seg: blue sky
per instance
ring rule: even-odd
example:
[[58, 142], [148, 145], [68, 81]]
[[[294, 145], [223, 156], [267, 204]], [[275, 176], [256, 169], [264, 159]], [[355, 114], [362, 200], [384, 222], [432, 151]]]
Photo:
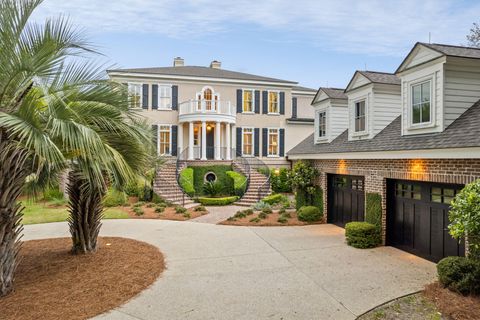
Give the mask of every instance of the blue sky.
[[295, 1], [283, 0], [256, 1], [252, 0], [185, 0], [45, 0], [35, 15], [35, 19], [42, 21], [45, 17], [67, 14], [75, 24], [83, 28], [90, 38], [105, 55], [108, 63], [117, 67], [139, 67], [170, 66], [175, 56], [184, 57], [186, 65], [201, 65], [208, 66], [211, 60], [221, 60], [222, 68], [297, 81], [302, 85], [316, 88], [320, 86], [345, 87], [356, 69], [393, 72], [416, 41], [428, 42], [430, 31], [432, 42], [459, 45], [466, 44], [466, 36], [473, 22], [480, 22], [480, 1], [450, 0], [406, 0], [400, 1], [378, 0]]

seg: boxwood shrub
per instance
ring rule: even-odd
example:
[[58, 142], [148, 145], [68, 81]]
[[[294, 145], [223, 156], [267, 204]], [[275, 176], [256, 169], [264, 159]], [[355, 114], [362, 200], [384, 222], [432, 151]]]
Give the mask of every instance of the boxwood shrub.
[[196, 200], [199, 202], [203, 205], [206, 206], [220, 206], [232, 204], [234, 202], [238, 200], [238, 196], [228, 196], [230, 197], [214, 198], [210, 198], [200, 197]]
[[234, 194], [238, 196], [243, 196], [246, 191], [247, 183], [246, 184], [247, 177], [240, 173], [235, 171], [226, 171], [227, 176], [232, 180], [231, 183], [233, 184]]
[[313, 222], [322, 220], [323, 214], [318, 207], [312, 206], [302, 206], [298, 211], [298, 219], [302, 221], [309, 222]]
[[366, 196], [366, 210], [365, 221], [377, 226], [378, 229], [381, 230], [382, 222], [382, 218], [381, 195], [377, 193], [367, 193]]
[[195, 194], [194, 181], [194, 172], [193, 168], [189, 167], [187, 167], [180, 172], [179, 181], [180, 186], [181, 186], [185, 193], [186, 193], [190, 196], [192, 196]]
[[443, 286], [451, 290], [465, 295], [472, 294], [480, 294], [480, 261], [475, 259], [468, 259], [470, 258], [451, 256], [453, 257], [447, 257], [441, 260], [437, 265], [437, 269], [439, 281]]
[[127, 197], [125, 193], [121, 191], [120, 191], [110, 188], [107, 192], [103, 203], [105, 207], [109, 207], [122, 206], [126, 204], [127, 202]]
[[288, 200], [285, 195], [279, 194], [273, 194], [263, 198], [262, 201], [271, 205], [277, 204]]
[[216, 183], [222, 184], [222, 195], [233, 195], [234, 189], [234, 184], [233, 180], [227, 175], [227, 171], [232, 171], [231, 165], [214, 165], [210, 166], [200, 166], [192, 167], [193, 171], [193, 182], [195, 191], [197, 195], [205, 195], [203, 188], [205, 182], [204, 179], [205, 175], [209, 172], [213, 172], [217, 178]]
[[376, 226], [370, 223], [366, 222], [348, 222], [345, 227], [345, 233], [348, 246], [349, 245], [356, 248], [372, 248], [377, 246], [380, 242], [378, 231]]

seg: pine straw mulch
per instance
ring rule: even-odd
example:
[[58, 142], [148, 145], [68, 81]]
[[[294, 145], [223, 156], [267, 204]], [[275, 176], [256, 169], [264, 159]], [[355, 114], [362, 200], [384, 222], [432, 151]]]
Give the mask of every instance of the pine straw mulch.
[[0, 319], [46, 320], [53, 319], [87, 319], [115, 308], [123, 304], [152, 284], [160, 275], [165, 267], [163, 255], [156, 247], [146, 243], [130, 239], [111, 237], [99, 238], [99, 248], [97, 253], [77, 256], [70, 254], [71, 238], [60, 238], [28, 241], [24, 242], [20, 254], [21, 261], [16, 272], [15, 292], [5, 297], [0, 299]]
[[453, 320], [476, 320], [480, 319], [480, 296], [463, 296], [444, 288], [437, 282], [435, 282], [426, 286], [424, 293], [425, 297], [434, 303], [440, 312], [445, 316]]
[[165, 220], [184, 221], [196, 218], [200, 216], [204, 215], [208, 213], [208, 211], [195, 211], [193, 207], [187, 210], [188, 215], [184, 215], [183, 213], [176, 213], [175, 207], [166, 207], [164, 211], [160, 213], [155, 212], [155, 206], [150, 208], [145, 205], [141, 207], [143, 211], [143, 215], [136, 215], [132, 207], [123, 207], [123, 209], [129, 214], [130, 218], [137, 219], [158, 219]]
[[281, 215], [278, 211], [273, 211], [273, 213], [267, 214], [266, 218], [257, 220], [258, 216], [261, 212], [256, 212], [243, 218], [230, 218], [230, 220], [226, 220], [217, 224], [223, 225], [242, 226], [301, 226], [315, 224], [320, 224], [324, 221], [314, 222], [306, 222], [298, 220], [297, 214], [295, 210], [287, 210], [291, 217], [292, 218], [287, 218], [287, 222], [282, 223], [277, 221]]

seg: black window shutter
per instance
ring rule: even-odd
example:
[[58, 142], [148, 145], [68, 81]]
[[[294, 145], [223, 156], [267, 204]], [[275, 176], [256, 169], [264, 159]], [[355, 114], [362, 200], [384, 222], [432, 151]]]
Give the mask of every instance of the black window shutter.
[[152, 109], [158, 109], [158, 85], [154, 84], [153, 86], [152, 84]]
[[142, 108], [144, 109], [148, 109], [149, 101], [149, 85], [147, 84], [143, 84], [142, 89]]
[[279, 132], [280, 147], [279, 154], [280, 157], [284, 157], [285, 155], [285, 129], [280, 129]]
[[178, 110], [178, 87], [177, 85], [173, 85], [172, 88], [172, 110]]
[[243, 93], [242, 89], [237, 89], [236, 103], [237, 105], [237, 113], [242, 113], [243, 109], [242, 102], [242, 93]]
[[255, 90], [254, 95], [254, 112], [257, 114], [261, 113], [260, 112], [260, 92], [259, 90]]
[[235, 156], [238, 155], [242, 155], [243, 151], [242, 150], [242, 129], [241, 127], [237, 127], [236, 130], [236, 152]]
[[297, 99], [298, 98], [294, 97], [292, 99], [292, 118], [297, 118]]
[[267, 91], [263, 91], [262, 94], [262, 112], [263, 114], [267, 114], [268, 112], [268, 93]]
[[158, 153], [158, 125], [152, 125], [152, 141], [154, 149], [156, 152], [157, 155]]
[[280, 92], [279, 97], [280, 95], [280, 102], [279, 100], [280, 106], [280, 114], [283, 115], [285, 114], [285, 92]]
[[178, 126], [176, 125], [172, 125], [171, 127], [172, 141], [171, 145], [172, 145], [171, 155], [173, 156], [177, 156], [177, 152], [178, 146], [177, 147], [178, 135]]
[[254, 156], [258, 157], [259, 155], [259, 141], [260, 139], [259, 128], [254, 128]]
[[268, 155], [268, 130], [267, 128], [263, 128], [262, 131], [262, 155], [265, 157], [269, 156]]

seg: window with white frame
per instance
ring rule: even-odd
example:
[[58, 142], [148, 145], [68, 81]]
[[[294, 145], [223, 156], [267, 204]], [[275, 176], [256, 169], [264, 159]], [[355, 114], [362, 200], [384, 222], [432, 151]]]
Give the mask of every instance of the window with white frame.
[[278, 156], [279, 152], [279, 130], [277, 129], [268, 129], [268, 156]]
[[170, 155], [171, 153], [171, 126], [169, 125], [160, 125], [159, 128], [159, 147], [159, 154], [162, 155]]
[[243, 90], [243, 112], [247, 113], [250, 112], [254, 112], [254, 92], [255, 91], [251, 90], [246, 89], [248, 90]]
[[129, 105], [130, 108], [141, 108], [142, 106], [142, 84], [136, 83], [128, 83]]
[[411, 115], [412, 124], [420, 124], [429, 123], [431, 120], [431, 80], [425, 82], [417, 84], [411, 86], [412, 106], [411, 111]]
[[268, 113], [278, 114], [279, 112], [279, 93], [275, 91], [269, 91], [268, 94]]
[[362, 132], [366, 130], [366, 104], [365, 99], [361, 101], [355, 102], [354, 110], [355, 112], [354, 116], [355, 128], [354, 127], [355, 132]]
[[326, 111], [321, 111], [323, 112], [318, 112], [318, 137], [321, 138], [325, 138], [326, 136]]
[[159, 99], [158, 103], [159, 109], [171, 109], [172, 95], [172, 90], [171, 86], [167, 85], [159, 85], [158, 92], [158, 99]]
[[253, 128], [243, 128], [242, 147], [242, 154], [245, 156], [253, 156], [253, 152], [254, 148], [253, 149], [254, 133]]

